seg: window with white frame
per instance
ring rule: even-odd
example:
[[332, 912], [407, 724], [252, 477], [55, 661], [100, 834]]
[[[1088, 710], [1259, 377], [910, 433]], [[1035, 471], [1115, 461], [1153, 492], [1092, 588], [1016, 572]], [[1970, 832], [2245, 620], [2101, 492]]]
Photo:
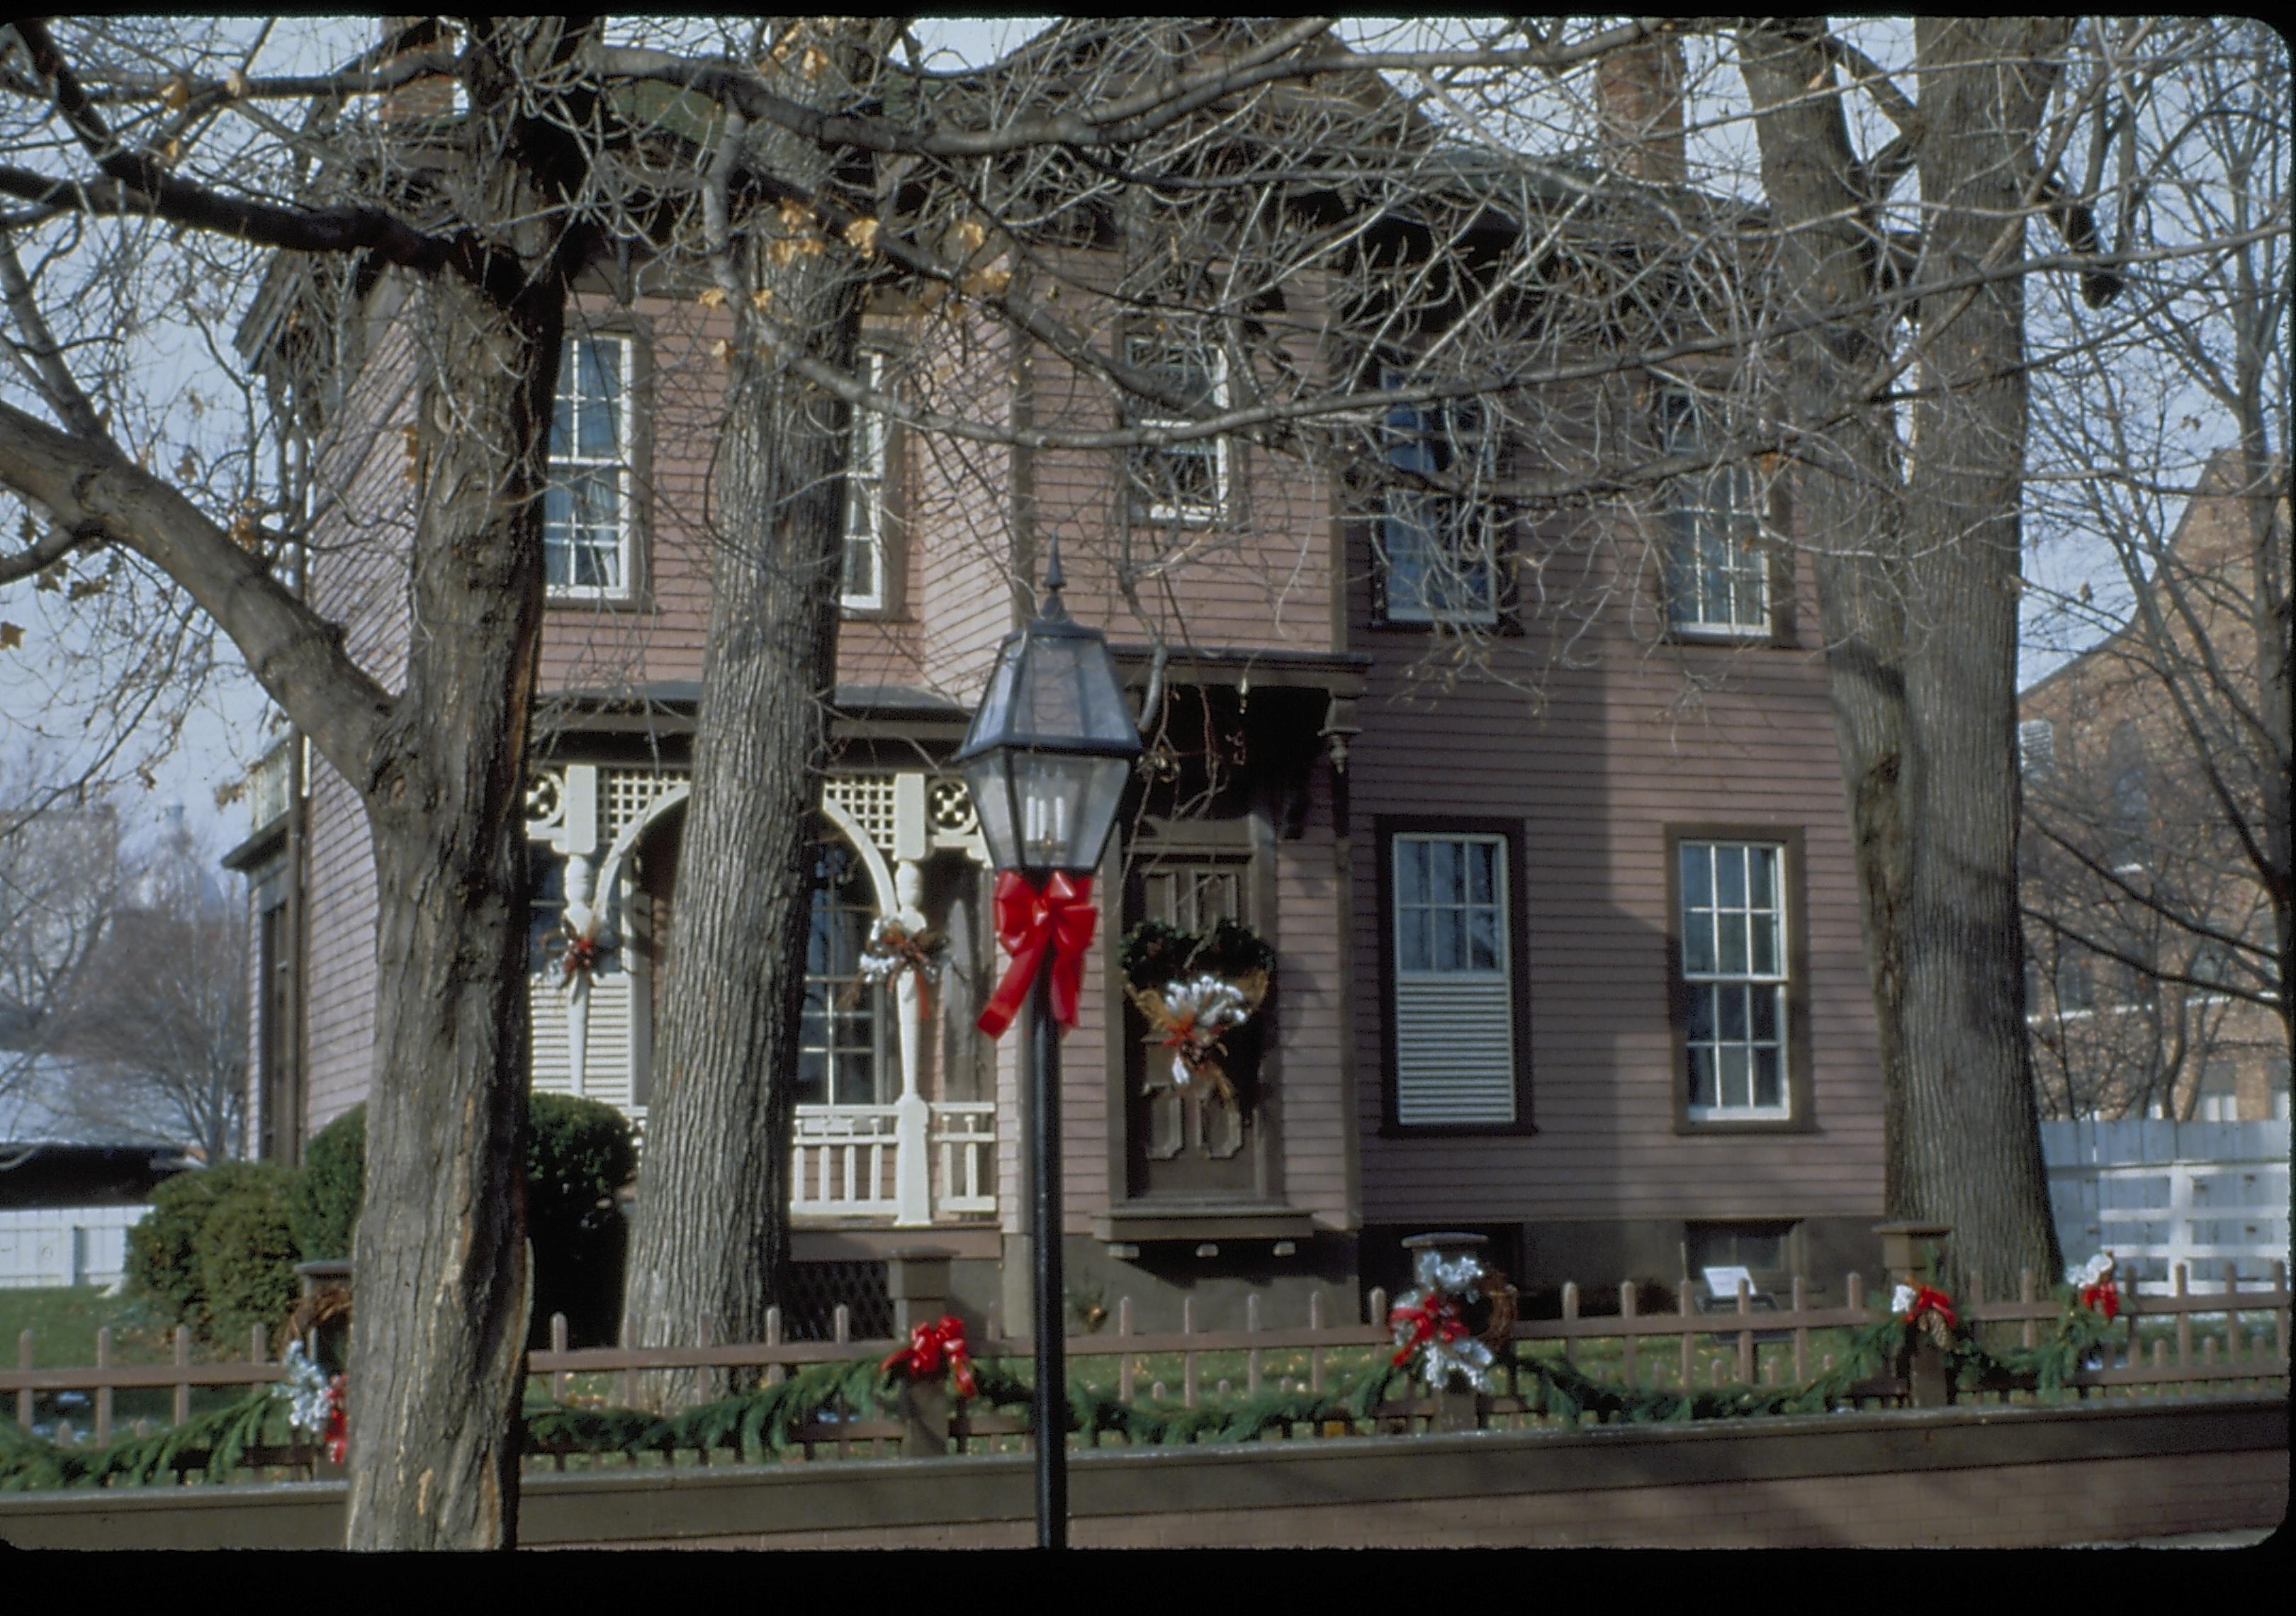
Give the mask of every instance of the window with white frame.
[[1784, 1119], [1790, 1115], [1787, 1062], [1789, 976], [1784, 847], [1776, 843], [1685, 840], [1678, 844], [1682, 974], [1685, 991], [1685, 1040], [1688, 1117], [1693, 1120]]
[[545, 573], [552, 596], [568, 599], [625, 598], [631, 589], [633, 565], [630, 398], [634, 343], [627, 336], [598, 335], [569, 340], [562, 359], [553, 422], [545, 508]]
[[2047, 775], [2054, 767], [2054, 726], [2050, 719], [2021, 720], [2017, 729], [2021, 771], [2028, 778]]
[[[1151, 521], [1199, 523], [1217, 521], [1225, 511], [1228, 495], [1230, 446], [1226, 436], [1192, 438], [1163, 447], [1141, 446], [1128, 451], [1127, 465], [1135, 508]], [[1127, 340], [1127, 358], [1132, 366], [1157, 376], [1177, 396], [1200, 409], [1220, 409], [1228, 404], [1227, 361], [1217, 343], [1174, 326], [1153, 333], [1136, 332]], [[1189, 425], [1186, 416], [1160, 411], [1160, 405], [1144, 398], [1134, 401], [1130, 415], [1134, 426], [1172, 429]]]
[[[886, 502], [890, 422], [882, 411], [857, 408], [853, 411], [846, 478], [847, 496], [840, 603], [848, 611], [880, 611], [887, 605]], [[859, 379], [873, 390], [882, 390], [887, 373], [887, 356], [881, 351], [864, 349], [856, 358]]]
[[2194, 1112], [2195, 1120], [2205, 1121], [2238, 1121], [2237, 1069], [2233, 1062], [2226, 1060], [2210, 1060], [2204, 1062]]
[[1396, 1121], [1403, 1127], [1505, 1126], [1517, 1120], [1516, 1040], [1509, 898], [1508, 841], [1500, 835], [1433, 833], [1398, 833], [1390, 841]]
[[563, 599], [617, 599], [629, 594], [631, 577], [631, 488], [629, 484], [629, 338], [569, 338], [558, 366], [558, 401], [551, 413], [551, 471], [542, 500], [542, 568], [553, 596]]
[[796, 1093], [800, 1105], [873, 1105], [887, 1100], [885, 1076], [889, 1021], [883, 988], [861, 974], [861, 956], [878, 911], [869, 874], [857, 851], [833, 834], [817, 843]]
[[[1472, 401], [1394, 404], [1384, 413], [1382, 454], [1389, 466], [1406, 476], [1390, 484], [1378, 529], [1382, 603], [1385, 620], [1398, 623], [1495, 623], [1499, 616], [1499, 571], [1493, 510], [1474, 490], [1492, 472], [1492, 453], [1480, 413]], [[1464, 486], [1464, 493], [1414, 484], [1415, 478], [1439, 479]], [[1382, 381], [1392, 389], [1400, 380], [1391, 373]]]
[[[1668, 484], [1669, 532], [1666, 571], [1667, 612], [1673, 630], [1686, 636], [1748, 638], [1767, 636], [1772, 628], [1768, 560], [1758, 543], [1759, 529], [1752, 474], [1747, 466], [1725, 463], [1678, 476]], [[1709, 411], [1692, 394], [1671, 390], [1660, 393], [1658, 406], [1663, 451], [1671, 455], [1701, 456], [1714, 439]]]

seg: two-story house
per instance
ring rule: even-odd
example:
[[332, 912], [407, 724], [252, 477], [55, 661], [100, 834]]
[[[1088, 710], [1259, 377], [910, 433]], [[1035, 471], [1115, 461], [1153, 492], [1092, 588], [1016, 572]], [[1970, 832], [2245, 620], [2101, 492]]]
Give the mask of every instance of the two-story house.
[[[804, 1060], [796, 1072], [794, 1251], [813, 1297], [880, 1302], [884, 1253], [926, 1244], [953, 1252], [964, 1301], [1017, 1317], [1026, 1264], [1003, 1260], [1022, 1235], [1019, 1054], [972, 1025], [1001, 968], [984, 911], [992, 876], [964, 787], [948, 767], [997, 641], [1031, 611], [1032, 566], [1057, 532], [1075, 616], [1106, 628], [1141, 704], [1147, 753], [1099, 883], [1104, 910], [1079, 1024], [1065, 1043], [1067, 1269], [1079, 1311], [1129, 1295], [1142, 1329], [1239, 1319], [1250, 1293], [1298, 1317], [1311, 1290], [1349, 1317], [1364, 1288], [1402, 1277], [1401, 1239], [1429, 1229], [1477, 1229], [1526, 1288], [1672, 1280], [1707, 1263], [1743, 1262], [1766, 1284], [1874, 1268], [1870, 1225], [1881, 1210], [1882, 1109], [1849, 841], [1808, 581], [1789, 561], [1790, 508], [1734, 467], [1676, 480], [1656, 499], [1525, 516], [1474, 497], [1472, 471], [1551, 464], [1571, 451], [1455, 406], [1404, 402], [1362, 431], [1370, 457], [1297, 456], [1235, 436], [1115, 451], [947, 443], [863, 411], [852, 420], [834, 762], [823, 780]], [[570, 329], [559, 387], [539, 748], [532, 780], [534, 1084], [647, 1113], [654, 1021], [676, 980], [676, 877], [711, 561], [709, 507], [726, 320], [664, 267], [601, 267]], [[250, 876], [258, 924], [254, 1132], [276, 1154], [365, 1095], [373, 1033], [372, 864], [355, 794], [291, 741], [258, 783], [255, 833], [233, 858]], [[1152, 918], [1192, 931], [1240, 921], [1276, 956], [1257, 1051], [1227, 1094], [1178, 1081], [1121, 988], [1119, 939]], [[887, 305], [864, 325], [865, 373], [888, 388], [962, 398], [976, 419], [1115, 425], [1126, 414], [1095, 377], [987, 329]], [[1214, 401], [1259, 366], [1407, 378], [1426, 325], [1351, 348], [1340, 306], [1307, 282], [1287, 289], [1287, 319], [1242, 340], [1218, 313], [1110, 320], [1107, 340]], [[367, 350], [345, 411], [387, 429], [339, 438], [337, 523], [399, 521], [412, 487], [397, 433], [406, 364], [386, 281], [363, 309]], [[351, 652], [387, 678], [406, 632], [386, 544], [315, 546], [311, 598], [352, 624]], [[1663, 450], [1694, 447], [1704, 419], [1695, 392], [1628, 370], [1588, 389], [1578, 413]], [[1573, 622], [1564, 657], [1523, 578], [1567, 546], [1603, 607]], [[1071, 284], [1111, 288], [1161, 243], [1118, 222], [1072, 249]], [[945, 939], [934, 974], [872, 978], [863, 956], [880, 916]], [[1535, 222], [1495, 206], [1463, 163], [1456, 201], [1501, 235]], [[591, 922], [606, 946], [590, 969], [568, 971], [553, 940]]]

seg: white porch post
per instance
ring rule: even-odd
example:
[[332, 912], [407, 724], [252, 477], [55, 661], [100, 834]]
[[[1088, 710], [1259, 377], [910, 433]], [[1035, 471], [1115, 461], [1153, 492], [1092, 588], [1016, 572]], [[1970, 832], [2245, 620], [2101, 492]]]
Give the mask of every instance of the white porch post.
[[[566, 768], [562, 794], [564, 818], [557, 847], [566, 855], [564, 919], [574, 931], [588, 931], [599, 906], [593, 904], [595, 871], [598, 769], [594, 765], [570, 765]], [[576, 972], [568, 987], [568, 1032], [571, 1091], [576, 1095], [586, 1095], [586, 1037], [591, 972]]]
[[[586, 1093], [586, 1032], [592, 972], [578, 972], [568, 981], [568, 1038], [572, 1094], [581, 1096]], [[591, 896], [594, 874], [590, 857], [580, 854], [568, 855], [564, 874], [566, 923], [575, 931], [586, 931], [592, 915]]]
[[[919, 1076], [925, 1030], [921, 1021], [924, 998], [915, 972], [903, 971], [897, 979], [898, 1032], [902, 1091], [896, 1103], [896, 1226], [928, 1226], [932, 1219], [930, 1146], [930, 1107], [919, 1090]], [[921, 861], [926, 851], [924, 777], [920, 774], [901, 774], [895, 776], [896, 891], [898, 923], [913, 932], [922, 928]]]

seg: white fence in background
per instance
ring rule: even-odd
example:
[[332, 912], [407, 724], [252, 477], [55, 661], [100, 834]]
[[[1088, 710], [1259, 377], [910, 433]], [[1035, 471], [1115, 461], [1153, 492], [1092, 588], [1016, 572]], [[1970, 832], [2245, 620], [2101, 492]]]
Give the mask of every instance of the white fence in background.
[[2290, 1262], [2290, 1121], [2283, 1119], [2266, 1121], [2043, 1121], [2042, 1145], [2060, 1243], [2068, 1262], [2077, 1264], [2098, 1250], [2114, 1253], [2124, 1278], [2149, 1295], [2169, 1292], [2172, 1264], [2187, 1264], [2194, 1292], [2220, 1289], [2222, 1267], [2229, 1261], [2243, 1280], [2267, 1280], [2272, 1262]]
[[0, 1289], [91, 1284], [114, 1285], [124, 1278], [127, 1232], [152, 1210], [148, 1205], [53, 1207], [0, 1210]]

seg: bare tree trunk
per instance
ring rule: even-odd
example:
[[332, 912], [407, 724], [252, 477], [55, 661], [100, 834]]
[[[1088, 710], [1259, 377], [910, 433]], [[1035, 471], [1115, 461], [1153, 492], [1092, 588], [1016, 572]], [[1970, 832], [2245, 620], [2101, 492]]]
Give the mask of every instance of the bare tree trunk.
[[[1923, 307], [1923, 378], [1939, 390], [1918, 407], [1915, 463], [1901, 474], [1885, 411], [1869, 400], [1888, 373], [1888, 314], [1824, 319], [1780, 342], [1789, 418], [1806, 438], [1797, 492], [1806, 535], [1813, 546], [1883, 1065], [1887, 1212], [1952, 1224], [1956, 1263], [2005, 1294], [2023, 1267], [2052, 1274], [2058, 1267], [2023, 1023], [2022, 952], [2015, 878], [2014, 668], [2019, 505], [2025, 429], [2021, 301], [2013, 280]], [[1808, 94], [1833, 73], [1815, 34], [1779, 27], [1742, 36], [1742, 53], [1778, 238], [1784, 316], [1857, 309], [1873, 296], [1882, 250], [1838, 96]], [[2031, 143], [2046, 81], [2026, 24], [1923, 25], [1921, 161], [1931, 275], [1949, 276], [2000, 254], [2004, 223], [2025, 209]]]
[[[713, 480], [714, 554], [710, 614], [693, 760], [693, 786], [672, 901], [677, 966], [667, 1005], [628, 1267], [622, 1340], [627, 1347], [762, 1339], [767, 1309], [778, 1301], [789, 1257], [790, 1143], [800, 1038], [820, 785], [834, 682], [844, 513], [848, 408], [782, 363], [775, 342], [801, 341], [809, 357], [849, 371], [857, 337], [862, 284], [852, 257], [838, 249], [796, 253], [754, 230], [740, 270], [725, 248], [723, 203], [739, 135], [721, 160], [712, 244], [718, 278], [736, 316], [727, 415]], [[778, 131], [762, 132], [757, 144], [775, 171], [814, 189], [830, 177], [824, 154]], [[701, 1397], [695, 1377], [682, 1374], [636, 1390], [642, 1399], [668, 1407]], [[767, 293], [775, 331], [755, 315], [751, 289]]]
[[[474, 275], [435, 276], [423, 286], [419, 323], [422, 482], [412, 566], [412, 639], [406, 685], [378, 734], [364, 780], [377, 867], [377, 1054], [367, 1120], [365, 1193], [357, 1240], [360, 1308], [347, 1405], [354, 1448], [345, 1546], [400, 1549], [514, 1546], [524, 1355], [530, 1294], [525, 1237], [523, 1149], [528, 1074], [524, 769], [543, 600], [542, 506], [570, 253], [538, 183], [549, 155], [529, 145], [484, 179], [485, 219], [504, 221]], [[509, 108], [564, 42], [548, 24], [502, 40], [474, 74], [473, 103]]]
[[[2007, 277], [1982, 283], [1965, 302], [1932, 296], [1923, 302], [1923, 394], [1914, 405], [1915, 454], [1905, 496], [1906, 551], [1923, 611], [1952, 631], [1925, 633], [1910, 643], [1906, 685], [1910, 745], [1903, 775], [1908, 850], [1905, 1130], [1886, 1146], [1887, 1199], [1893, 1213], [1952, 1223], [1959, 1267], [1982, 1274], [1994, 1294], [2009, 1294], [2021, 1268], [2053, 1277], [2061, 1266], [2038, 1131], [2038, 1112], [2024, 1015], [2022, 931], [2017, 886], [2016, 670], [2021, 496], [2029, 417], [2022, 281]], [[1928, 273], [1942, 279], [2022, 255], [2037, 131], [2069, 22], [1996, 18], [1974, 21], [1924, 20], [1916, 25], [1924, 128], [1921, 172]]]

